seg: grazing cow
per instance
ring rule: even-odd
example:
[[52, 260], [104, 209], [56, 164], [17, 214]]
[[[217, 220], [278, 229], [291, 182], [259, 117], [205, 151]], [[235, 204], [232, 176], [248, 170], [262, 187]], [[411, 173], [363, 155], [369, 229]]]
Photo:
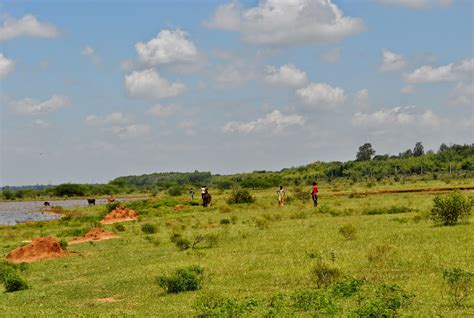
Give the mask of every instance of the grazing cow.
[[206, 192], [202, 195], [203, 203], [203, 207], [211, 206], [212, 201], [212, 197], [207, 191], [206, 189]]
[[94, 205], [95, 207], [96, 200], [94, 199], [87, 199], [88, 203], [88, 205]]
[[50, 207], [50, 202], [49, 201], [45, 201], [44, 204], [45, 207]]

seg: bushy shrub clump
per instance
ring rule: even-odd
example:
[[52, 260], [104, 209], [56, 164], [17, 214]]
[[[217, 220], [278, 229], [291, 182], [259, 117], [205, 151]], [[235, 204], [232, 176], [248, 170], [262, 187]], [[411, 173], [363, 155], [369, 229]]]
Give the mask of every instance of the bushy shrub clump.
[[154, 224], [146, 223], [141, 227], [142, 232], [148, 234], [153, 234], [157, 232], [157, 228]]
[[375, 289], [372, 295], [366, 295], [365, 297], [361, 297], [360, 304], [357, 309], [353, 311], [353, 316], [358, 317], [398, 317], [398, 310], [409, 302], [412, 297], [397, 285], [382, 285]]
[[111, 202], [106, 205], [106, 209], [107, 213], [109, 213], [122, 205], [121, 204], [120, 202]]
[[249, 191], [245, 189], [241, 189], [241, 190], [234, 191], [230, 196], [227, 201], [227, 203], [232, 204], [252, 203], [255, 202], [255, 198], [251, 195]]
[[471, 273], [458, 268], [454, 268], [452, 269], [444, 270], [443, 275], [444, 282], [447, 286], [446, 291], [449, 298], [450, 303], [454, 306], [461, 306], [465, 299], [469, 297], [470, 293], [471, 293], [474, 280], [474, 273]]
[[178, 293], [188, 291], [195, 291], [201, 289], [201, 283], [203, 272], [203, 268], [199, 266], [191, 266], [189, 267], [183, 268], [176, 270], [174, 274], [170, 276], [161, 276], [157, 277], [157, 283], [168, 293]]
[[470, 216], [472, 208], [474, 204], [474, 200], [463, 195], [459, 191], [455, 191], [443, 196], [436, 196], [433, 201], [434, 201], [434, 206], [431, 211], [430, 217], [436, 224], [448, 226], [457, 224], [459, 220], [467, 219]]
[[126, 230], [126, 228], [123, 224], [117, 223], [114, 226], [114, 227], [117, 231], [122, 232]]
[[4, 286], [6, 292], [12, 292], [24, 290], [29, 288], [27, 283], [20, 275], [20, 271], [25, 271], [28, 265], [24, 263], [17, 265], [4, 262], [0, 264], [0, 281]]
[[183, 194], [183, 188], [180, 186], [173, 186], [168, 189], [168, 194], [171, 196], [179, 196]]

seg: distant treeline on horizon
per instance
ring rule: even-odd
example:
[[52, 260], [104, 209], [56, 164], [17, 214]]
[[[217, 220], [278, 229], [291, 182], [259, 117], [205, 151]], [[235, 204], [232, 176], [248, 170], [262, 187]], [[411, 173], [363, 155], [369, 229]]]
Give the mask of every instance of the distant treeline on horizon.
[[339, 178], [347, 178], [354, 182], [372, 179], [377, 182], [387, 178], [392, 178], [398, 182], [400, 177], [415, 176], [422, 176], [434, 179], [442, 176], [469, 177], [474, 177], [474, 144], [468, 145], [450, 145], [442, 144], [437, 151], [424, 151], [422, 144], [418, 142], [413, 149], [409, 149], [397, 155], [375, 155], [375, 151], [369, 143], [362, 145], [356, 155], [356, 160], [343, 162], [336, 161], [330, 162], [316, 162], [302, 166], [287, 168], [277, 171], [268, 171], [264, 170], [226, 175], [213, 174], [209, 172], [168, 172], [126, 176], [118, 177], [106, 184], [76, 184], [68, 183], [57, 185], [37, 185], [13, 187], [6, 186], [1, 189], [2, 197], [7, 200], [46, 196], [68, 197], [79, 196], [93, 196], [140, 192], [157, 192], [171, 189], [173, 193], [181, 193], [188, 187], [205, 185], [220, 189], [247, 188], [262, 189], [284, 185], [292, 185], [297, 186], [314, 181], [329, 181]]

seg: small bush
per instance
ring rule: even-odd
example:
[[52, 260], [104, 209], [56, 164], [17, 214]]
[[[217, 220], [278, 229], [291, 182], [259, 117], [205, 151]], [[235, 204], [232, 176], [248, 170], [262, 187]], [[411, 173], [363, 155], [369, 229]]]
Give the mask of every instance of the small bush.
[[189, 249], [191, 247], [191, 243], [188, 239], [180, 237], [176, 239], [174, 243], [181, 251]]
[[397, 317], [400, 308], [408, 303], [411, 297], [398, 286], [396, 285], [382, 285], [376, 289], [372, 295], [361, 299], [358, 308], [354, 311], [352, 316], [359, 317]]
[[59, 241], [59, 243], [61, 247], [64, 251], [67, 251], [69, 243], [68, 245], [68, 242], [65, 240], [63, 239]]
[[454, 269], [444, 270], [443, 275], [444, 282], [447, 286], [446, 291], [450, 301], [453, 306], [460, 306], [469, 295], [472, 290], [472, 287], [474, 279], [474, 274], [463, 270], [458, 268], [452, 268]]
[[339, 306], [334, 302], [333, 298], [328, 295], [328, 294], [318, 290], [304, 290], [296, 292], [291, 298], [293, 302], [292, 305], [297, 311], [302, 312], [310, 313], [310, 317], [334, 317], [339, 310]]
[[372, 263], [376, 263], [383, 262], [388, 256], [392, 251], [392, 247], [388, 245], [378, 245], [369, 250], [367, 257], [368, 261]]
[[126, 228], [123, 224], [117, 223], [114, 226], [114, 227], [117, 231], [122, 232], [126, 230]]
[[356, 235], [356, 228], [351, 224], [347, 224], [345, 225], [340, 227], [339, 229], [339, 233], [347, 240], [354, 240]]
[[201, 283], [203, 271], [203, 268], [198, 266], [192, 266], [190, 267], [182, 268], [175, 271], [175, 273], [169, 277], [165, 276], [161, 276], [157, 277], [157, 283], [168, 293], [179, 293], [189, 291], [195, 291], [201, 289]]
[[25, 280], [22, 279], [17, 273], [13, 272], [11, 272], [4, 277], [3, 282], [6, 292], [12, 292], [29, 289], [29, 287]]
[[117, 202], [112, 202], [107, 204], [106, 206], [106, 210], [108, 214], [109, 213], [117, 208], [121, 206], [121, 203], [116, 201]]
[[249, 191], [244, 189], [243, 189], [232, 192], [231, 196], [228, 198], [227, 203], [232, 204], [252, 203], [256, 202], [255, 201], [255, 198], [251, 195]]
[[436, 224], [448, 226], [457, 224], [459, 220], [467, 219], [470, 216], [472, 207], [474, 204], [473, 200], [463, 195], [458, 191], [454, 191], [447, 195], [441, 196], [436, 196], [433, 201], [434, 201], [434, 207], [432, 208], [430, 217]]
[[168, 194], [171, 196], [179, 196], [183, 194], [183, 188], [180, 186], [173, 186], [168, 189]]
[[360, 290], [363, 284], [364, 283], [360, 280], [354, 278], [350, 278], [343, 281], [337, 282], [334, 286], [332, 290], [332, 294], [337, 297], [350, 297], [356, 293]]
[[340, 270], [336, 268], [330, 266], [322, 262], [318, 262], [316, 266], [313, 268], [312, 272], [312, 276], [313, 276], [316, 283], [316, 287], [319, 288], [327, 287], [327, 286], [331, 285], [336, 282], [340, 278], [341, 274]]
[[144, 233], [149, 234], [153, 234], [157, 232], [157, 228], [156, 225], [148, 223], [146, 223], [141, 227], [141, 231]]
[[231, 221], [229, 219], [225, 218], [223, 219], [221, 219], [220, 222], [221, 225], [227, 225], [231, 223]]

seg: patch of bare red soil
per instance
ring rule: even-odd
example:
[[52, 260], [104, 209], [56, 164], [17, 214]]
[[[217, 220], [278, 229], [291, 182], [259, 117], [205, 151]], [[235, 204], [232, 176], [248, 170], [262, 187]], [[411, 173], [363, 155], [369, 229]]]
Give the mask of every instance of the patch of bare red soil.
[[182, 205], [177, 205], [173, 208], [177, 211], [178, 211], [184, 208], [184, 206]]
[[126, 208], [127, 207], [118, 207], [112, 211], [104, 217], [104, 219], [100, 222], [103, 224], [110, 224], [120, 222], [130, 221], [137, 220], [138, 216], [136, 212], [134, 210]]
[[6, 257], [7, 261], [16, 263], [25, 262], [31, 262], [39, 260], [56, 258], [71, 255], [71, 254], [64, 251], [61, 246], [57, 240], [51, 237], [37, 237], [29, 244], [11, 251]]
[[113, 233], [100, 228], [93, 228], [87, 233], [82, 237], [78, 237], [73, 239], [69, 244], [77, 244], [89, 241], [98, 241], [107, 240], [119, 237], [119, 236]]

